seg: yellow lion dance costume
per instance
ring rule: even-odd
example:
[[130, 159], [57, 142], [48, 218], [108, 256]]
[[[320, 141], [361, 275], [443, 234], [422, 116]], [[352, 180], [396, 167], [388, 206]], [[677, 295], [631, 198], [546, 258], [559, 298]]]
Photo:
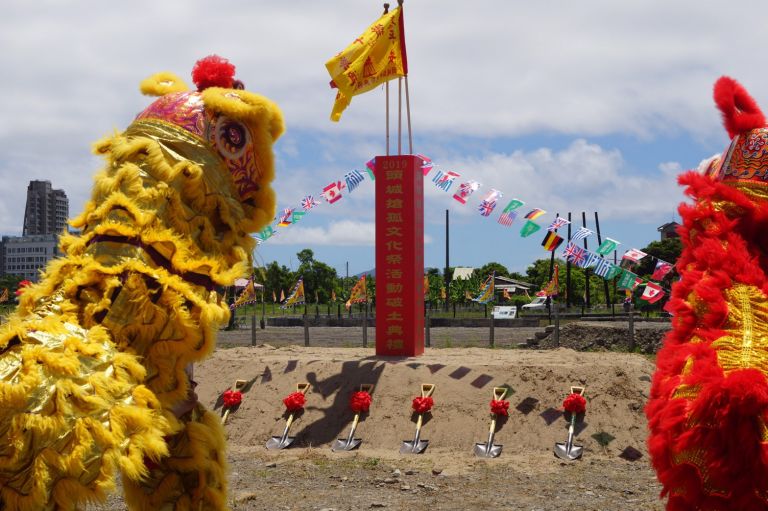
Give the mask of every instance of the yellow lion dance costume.
[[265, 98], [242, 90], [242, 84], [234, 78], [234, 65], [213, 55], [196, 63], [192, 77], [199, 90], [192, 91], [175, 75], [163, 72], [142, 82], [141, 92], [159, 97], [124, 132], [95, 143], [95, 152], [104, 156], [107, 165], [96, 177], [92, 197], [82, 214], [71, 222], [82, 234], [62, 237], [63, 257], [50, 263], [40, 283], [24, 289], [18, 311], [0, 330], [0, 509], [7, 511], [72, 510], [102, 499], [114, 485], [116, 468], [121, 471], [128, 507], [133, 510], [218, 510], [226, 508], [224, 437], [219, 418], [198, 404], [191, 384], [191, 364], [206, 357], [214, 348], [216, 330], [230, 315], [218, 289], [246, 273], [255, 243], [249, 233], [259, 230], [275, 217], [275, 196], [270, 184], [274, 176], [272, 145], [284, 129], [278, 106]]

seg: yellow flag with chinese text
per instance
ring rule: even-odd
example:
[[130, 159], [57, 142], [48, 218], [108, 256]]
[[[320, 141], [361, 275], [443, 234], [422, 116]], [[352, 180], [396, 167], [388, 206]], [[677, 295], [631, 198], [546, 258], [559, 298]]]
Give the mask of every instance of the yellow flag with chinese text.
[[8, 288], [5, 288], [0, 296], [0, 303], [2, 303], [8, 301], [9, 297], [9, 293]]
[[402, 6], [383, 15], [371, 25], [345, 49], [327, 61], [325, 65], [332, 79], [331, 86], [338, 90], [331, 116], [331, 121], [338, 122], [344, 109], [349, 105], [352, 96], [367, 92], [391, 79], [407, 75], [407, 62], [402, 11]]

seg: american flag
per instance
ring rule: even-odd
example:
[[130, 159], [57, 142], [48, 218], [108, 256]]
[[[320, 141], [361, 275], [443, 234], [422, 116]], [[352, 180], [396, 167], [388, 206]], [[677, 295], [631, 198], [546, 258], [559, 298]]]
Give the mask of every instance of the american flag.
[[575, 242], [583, 239], [593, 234], [593, 231], [585, 227], [581, 227], [571, 236], [571, 241]]
[[301, 201], [301, 207], [306, 211], [308, 211], [314, 207], [320, 204], [312, 195], [306, 195]]
[[499, 217], [498, 222], [500, 224], [508, 227], [512, 225], [517, 216], [517, 212], [515, 210], [511, 210], [502, 213]]
[[554, 231], [566, 225], [570, 224], [570, 221], [558, 216], [549, 226], [547, 229], [549, 231]]
[[358, 170], [354, 170], [344, 175], [347, 188], [350, 193], [359, 186], [359, 184], [363, 182], [364, 178], [363, 174]]
[[481, 216], [488, 217], [492, 213], [496, 206], [497, 202], [496, 200], [487, 201], [489, 200], [483, 200], [478, 207], [478, 209], [480, 212]]

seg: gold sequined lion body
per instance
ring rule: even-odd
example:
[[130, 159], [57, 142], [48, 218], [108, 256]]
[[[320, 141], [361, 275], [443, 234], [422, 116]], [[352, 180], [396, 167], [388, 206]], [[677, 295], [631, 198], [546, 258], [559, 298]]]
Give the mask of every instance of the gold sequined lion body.
[[39, 283], [24, 289], [17, 312], [0, 329], [0, 510], [72, 510], [101, 499], [114, 486], [116, 471], [120, 470], [128, 508], [138, 510], [226, 509], [224, 437], [219, 418], [196, 402], [188, 368], [212, 352], [218, 327], [229, 318], [229, 310], [217, 290], [246, 273], [254, 245], [251, 235], [274, 218], [275, 198], [270, 184], [274, 176], [272, 144], [283, 133], [283, 118], [274, 102], [246, 91], [234, 77], [234, 66], [214, 55], [198, 62], [192, 75], [199, 90], [191, 92], [176, 75], [161, 73], [141, 82], [142, 93], [159, 96], [124, 132], [97, 142], [95, 150], [107, 163], [96, 177], [92, 195], [81, 215], [70, 222], [81, 234], [62, 236], [63, 257], [50, 262]]

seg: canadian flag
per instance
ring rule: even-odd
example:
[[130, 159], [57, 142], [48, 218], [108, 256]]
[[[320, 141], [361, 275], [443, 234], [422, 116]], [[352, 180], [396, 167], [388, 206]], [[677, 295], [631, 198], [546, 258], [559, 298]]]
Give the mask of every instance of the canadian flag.
[[650, 303], [654, 303], [659, 300], [664, 296], [664, 292], [660, 286], [652, 282], [648, 282], [642, 295], [641, 299], [648, 301]]
[[332, 204], [341, 199], [342, 197], [341, 191], [345, 185], [341, 181], [337, 181], [330, 184], [323, 188], [322, 195], [327, 201]]

